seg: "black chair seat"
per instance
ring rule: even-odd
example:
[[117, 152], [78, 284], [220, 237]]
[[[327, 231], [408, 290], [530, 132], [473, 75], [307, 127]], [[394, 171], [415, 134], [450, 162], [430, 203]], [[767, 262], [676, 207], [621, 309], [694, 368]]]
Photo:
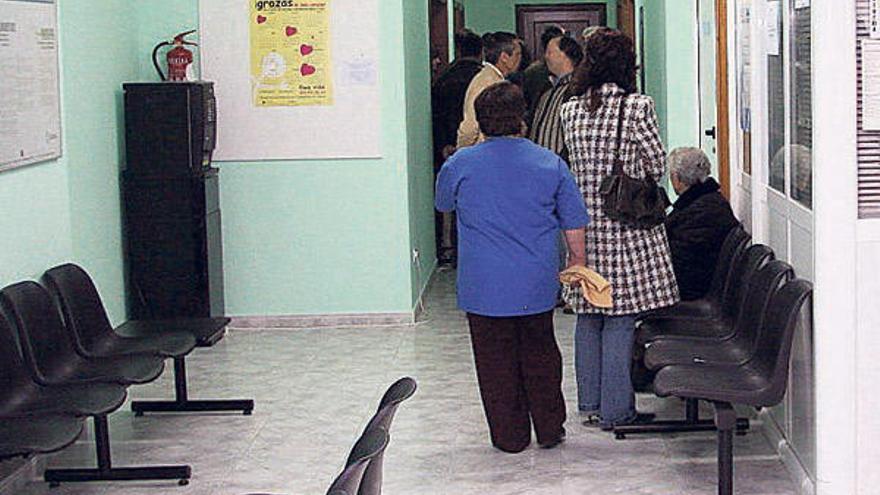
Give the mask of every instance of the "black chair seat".
[[721, 315], [720, 307], [717, 302], [707, 299], [699, 299], [688, 301], [681, 301], [673, 305], [648, 312], [641, 316], [639, 319], [646, 322], [657, 319], [699, 319], [716, 318]]
[[702, 400], [715, 401], [759, 407], [774, 405], [765, 403], [760, 399], [773, 385], [762, 370], [748, 365], [694, 365], [675, 365], [667, 366], [658, 371], [654, 383], [655, 393], [661, 397], [673, 396], [685, 398], [698, 398]]
[[108, 414], [122, 406], [126, 398], [126, 388], [120, 385], [100, 383], [85, 385], [42, 386], [31, 382], [26, 384], [18, 384], [13, 387], [0, 392], [0, 417], [7, 417], [28, 416], [55, 413], [82, 416]]
[[657, 370], [665, 366], [676, 364], [741, 364], [747, 361], [751, 356], [751, 349], [745, 348], [737, 342], [727, 341], [722, 342], [708, 341], [686, 341], [661, 339], [652, 343], [645, 351], [645, 365], [650, 370]]
[[188, 332], [194, 336], [199, 347], [210, 347], [223, 338], [226, 327], [231, 320], [226, 317], [214, 317], [210, 318], [185, 318], [165, 320], [131, 320], [114, 329], [119, 335], [133, 337], [148, 337], [167, 332]]
[[730, 337], [733, 329], [734, 321], [728, 318], [719, 318], [717, 319], [652, 319], [641, 324], [636, 335], [637, 344], [644, 345], [659, 339], [683, 340], [704, 339], [713, 343]]
[[43, 372], [40, 382], [45, 385], [63, 385], [81, 383], [114, 383], [122, 385], [144, 384], [155, 380], [161, 375], [164, 369], [164, 362], [162, 358], [152, 355], [137, 354], [124, 356], [89, 359], [76, 356], [77, 360], [71, 357], [64, 361], [55, 363], [51, 366], [42, 368]]
[[0, 458], [5, 458], [40, 453], [48, 453], [60, 450], [74, 443], [82, 432], [84, 424], [84, 419], [71, 416], [57, 415], [34, 418], [23, 418], [13, 419], [5, 418], [0, 421]]
[[196, 339], [192, 334], [181, 332], [169, 332], [156, 334], [151, 336], [131, 337], [114, 334], [93, 342], [87, 350], [90, 356], [99, 357], [118, 356], [128, 354], [155, 354], [162, 357], [168, 358], [184, 356], [190, 353], [196, 346]]

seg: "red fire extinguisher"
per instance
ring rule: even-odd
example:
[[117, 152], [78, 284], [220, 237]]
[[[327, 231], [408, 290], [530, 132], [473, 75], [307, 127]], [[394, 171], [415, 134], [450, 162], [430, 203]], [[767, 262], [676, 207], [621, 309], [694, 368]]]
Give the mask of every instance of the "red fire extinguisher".
[[[161, 80], [180, 81], [185, 81], [189, 80], [189, 68], [193, 61], [193, 53], [184, 45], [198, 46], [198, 44], [185, 39], [186, 36], [196, 32], [196, 30], [191, 30], [179, 34], [174, 37], [173, 41], [163, 41], [156, 46], [153, 51], [153, 64]], [[159, 50], [166, 46], [175, 46], [166, 54], [166, 60], [168, 68], [168, 77], [166, 77], [161, 68], [157, 58]]]

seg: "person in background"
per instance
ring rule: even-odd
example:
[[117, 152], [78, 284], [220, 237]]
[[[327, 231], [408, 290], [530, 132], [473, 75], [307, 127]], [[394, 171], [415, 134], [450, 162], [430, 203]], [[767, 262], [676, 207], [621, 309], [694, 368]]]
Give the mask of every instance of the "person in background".
[[[613, 287], [614, 305], [609, 310], [592, 306], [584, 299], [579, 288], [566, 290], [566, 300], [576, 312], [575, 357], [579, 411], [588, 416], [586, 424], [598, 423], [603, 430], [610, 430], [619, 425], [650, 421], [654, 416], [637, 413], [630, 372], [636, 316], [644, 312], [672, 305], [680, 300], [664, 225], [642, 228], [624, 224], [605, 215], [600, 189], [601, 181], [612, 173], [614, 157], [619, 144], [624, 173], [638, 180], [649, 176], [658, 182], [665, 171], [665, 155], [652, 98], [636, 93], [636, 60], [633, 43], [627, 36], [616, 30], [603, 28], [588, 38], [583, 62], [576, 68], [571, 88], [574, 98], [562, 106], [561, 117], [566, 145], [569, 151], [571, 169], [576, 178], [592, 221], [586, 229], [586, 265], [607, 279]], [[621, 107], [624, 111], [621, 143], [616, 138]]]
[[544, 58], [549, 44], [552, 39], [562, 36], [564, 32], [562, 28], [554, 25], [546, 28], [541, 35], [541, 56], [537, 57], [523, 72], [523, 90], [528, 106], [527, 118], [531, 121], [534, 115], [536, 106], [540, 97], [552, 87], [551, 78], [551, 73]]
[[[482, 39], [471, 31], [465, 30], [455, 34], [455, 47], [456, 57], [452, 64], [439, 76], [432, 88], [432, 113], [434, 145], [434, 166], [435, 180], [444, 161], [455, 152], [458, 128], [462, 120], [465, 95], [470, 83], [483, 68], [482, 61]], [[442, 265], [455, 264], [455, 221], [454, 214], [446, 214], [438, 212], [435, 216], [438, 262]]]
[[475, 114], [484, 140], [478, 144], [458, 151], [444, 164], [437, 181], [435, 205], [439, 211], [458, 212], [459, 250], [457, 293], [459, 307], [467, 313], [479, 386], [493, 446], [507, 453], [521, 452], [530, 444], [533, 425], [539, 446], [546, 448], [557, 446], [565, 437], [566, 408], [561, 388], [562, 362], [553, 327], [553, 313], [558, 289], [557, 240], [560, 230], [565, 231], [572, 266], [584, 264], [584, 227], [589, 221], [582, 197], [564, 160], [522, 137], [526, 104], [520, 88], [506, 80], [486, 88], [475, 101]]
[[675, 274], [682, 300], [694, 300], [705, 296], [712, 279], [721, 246], [730, 230], [739, 224], [728, 202], [721, 194], [719, 184], [710, 176], [711, 166], [708, 157], [699, 149], [690, 147], [676, 148], [669, 154], [668, 163], [672, 186], [679, 196], [665, 222]]
[[539, 145], [546, 147], [567, 161], [568, 157], [560, 117], [561, 106], [571, 97], [570, 90], [570, 84], [574, 69], [581, 61], [584, 55], [580, 46], [574, 39], [567, 36], [560, 35], [548, 42], [543, 58], [554, 79], [552, 86], [542, 95], [538, 101], [530, 130], [530, 139]]
[[521, 54], [519, 65], [515, 71], [507, 75], [506, 79], [516, 85], [522, 90], [524, 82], [524, 71], [532, 64], [532, 56], [525, 43], [521, 38], [517, 38], [517, 42], [520, 46]]
[[459, 149], [476, 144], [480, 137], [480, 132], [475, 115], [474, 104], [476, 99], [484, 89], [498, 82], [502, 81], [519, 67], [521, 56], [521, 46], [514, 34], [505, 32], [498, 32], [483, 35], [484, 67], [471, 81], [466, 92], [463, 108], [463, 118], [457, 133], [457, 148]]
[[582, 30], [581, 35], [580, 41], [583, 46], [585, 46], [590, 36], [598, 31], [604, 27], [602, 26], [588, 26]]

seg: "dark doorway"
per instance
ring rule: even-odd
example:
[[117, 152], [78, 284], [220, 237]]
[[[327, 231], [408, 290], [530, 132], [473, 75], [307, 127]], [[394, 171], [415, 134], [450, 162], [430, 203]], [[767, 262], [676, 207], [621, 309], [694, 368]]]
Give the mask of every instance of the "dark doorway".
[[[455, 57], [455, 53], [450, 56], [449, 51], [448, 2], [454, 0], [429, 0], [430, 28], [430, 38], [431, 52], [439, 56], [445, 62], [447, 62]], [[464, 28], [464, 5], [458, 1], [455, 1], [454, 6], [453, 32], [457, 32]]]
[[579, 4], [563, 4], [532, 6], [516, 6], [516, 14], [518, 35], [524, 40], [530, 52], [538, 59], [542, 55], [540, 45], [540, 36], [546, 28], [552, 25], [558, 25], [568, 32], [573, 33], [577, 39], [584, 28], [598, 25], [602, 26], [607, 25], [607, 13], [605, 4], [591, 3], [581, 3]]

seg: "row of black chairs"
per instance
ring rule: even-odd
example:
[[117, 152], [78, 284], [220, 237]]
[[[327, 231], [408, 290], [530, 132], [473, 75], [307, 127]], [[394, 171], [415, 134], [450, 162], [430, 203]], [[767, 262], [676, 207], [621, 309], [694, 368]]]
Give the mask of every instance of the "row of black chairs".
[[390, 441], [389, 431], [398, 407], [414, 394], [417, 388], [416, 380], [405, 376], [392, 384], [386, 391], [381, 399], [378, 407], [350, 451], [343, 470], [334, 480], [327, 491], [327, 495], [381, 495], [383, 478], [384, 452]]
[[33, 281], [19, 282], [0, 290], [0, 375], [4, 386], [0, 390], [0, 459], [53, 452], [74, 443], [82, 431], [85, 418], [93, 417], [97, 459], [97, 468], [45, 470], [44, 479], [52, 485], [76, 481], [176, 480], [187, 485], [192, 469], [187, 465], [117, 468], [111, 464], [108, 415], [123, 406], [128, 386], [151, 382], [162, 374], [166, 358], [174, 359], [177, 398], [173, 401], [132, 402], [132, 410], [139, 416], [146, 412], [235, 411], [251, 414], [255, 405], [252, 400], [224, 401], [189, 401], [187, 394], [185, 358], [196, 346], [209, 347], [221, 339], [229, 322], [228, 318], [184, 318], [172, 320], [132, 321], [114, 329], [110, 323], [96, 288], [87, 273], [77, 265], [67, 264], [47, 270], [42, 285]]
[[[646, 315], [641, 319], [636, 338], [640, 366], [653, 374], [653, 390], [660, 397], [674, 396], [686, 400], [686, 418], [681, 421], [656, 421], [650, 424], [621, 426], [614, 429], [616, 438], [622, 439], [631, 434], [714, 430], [718, 435], [718, 494], [725, 495], [733, 494], [733, 433], [744, 434], [749, 428], [749, 418], [738, 418], [733, 406], [737, 405], [758, 408], [775, 406], [783, 400], [787, 385], [792, 343], [806, 304], [812, 293], [812, 285], [805, 280], [797, 279], [791, 266], [774, 258], [773, 250], [761, 244], [750, 245], [750, 236], [739, 226], [728, 235], [722, 248], [710, 290], [704, 299], [680, 303], [670, 308]], [[715, 412], [713, 420], [699, 420], [699, 401], [712, 402]]]

